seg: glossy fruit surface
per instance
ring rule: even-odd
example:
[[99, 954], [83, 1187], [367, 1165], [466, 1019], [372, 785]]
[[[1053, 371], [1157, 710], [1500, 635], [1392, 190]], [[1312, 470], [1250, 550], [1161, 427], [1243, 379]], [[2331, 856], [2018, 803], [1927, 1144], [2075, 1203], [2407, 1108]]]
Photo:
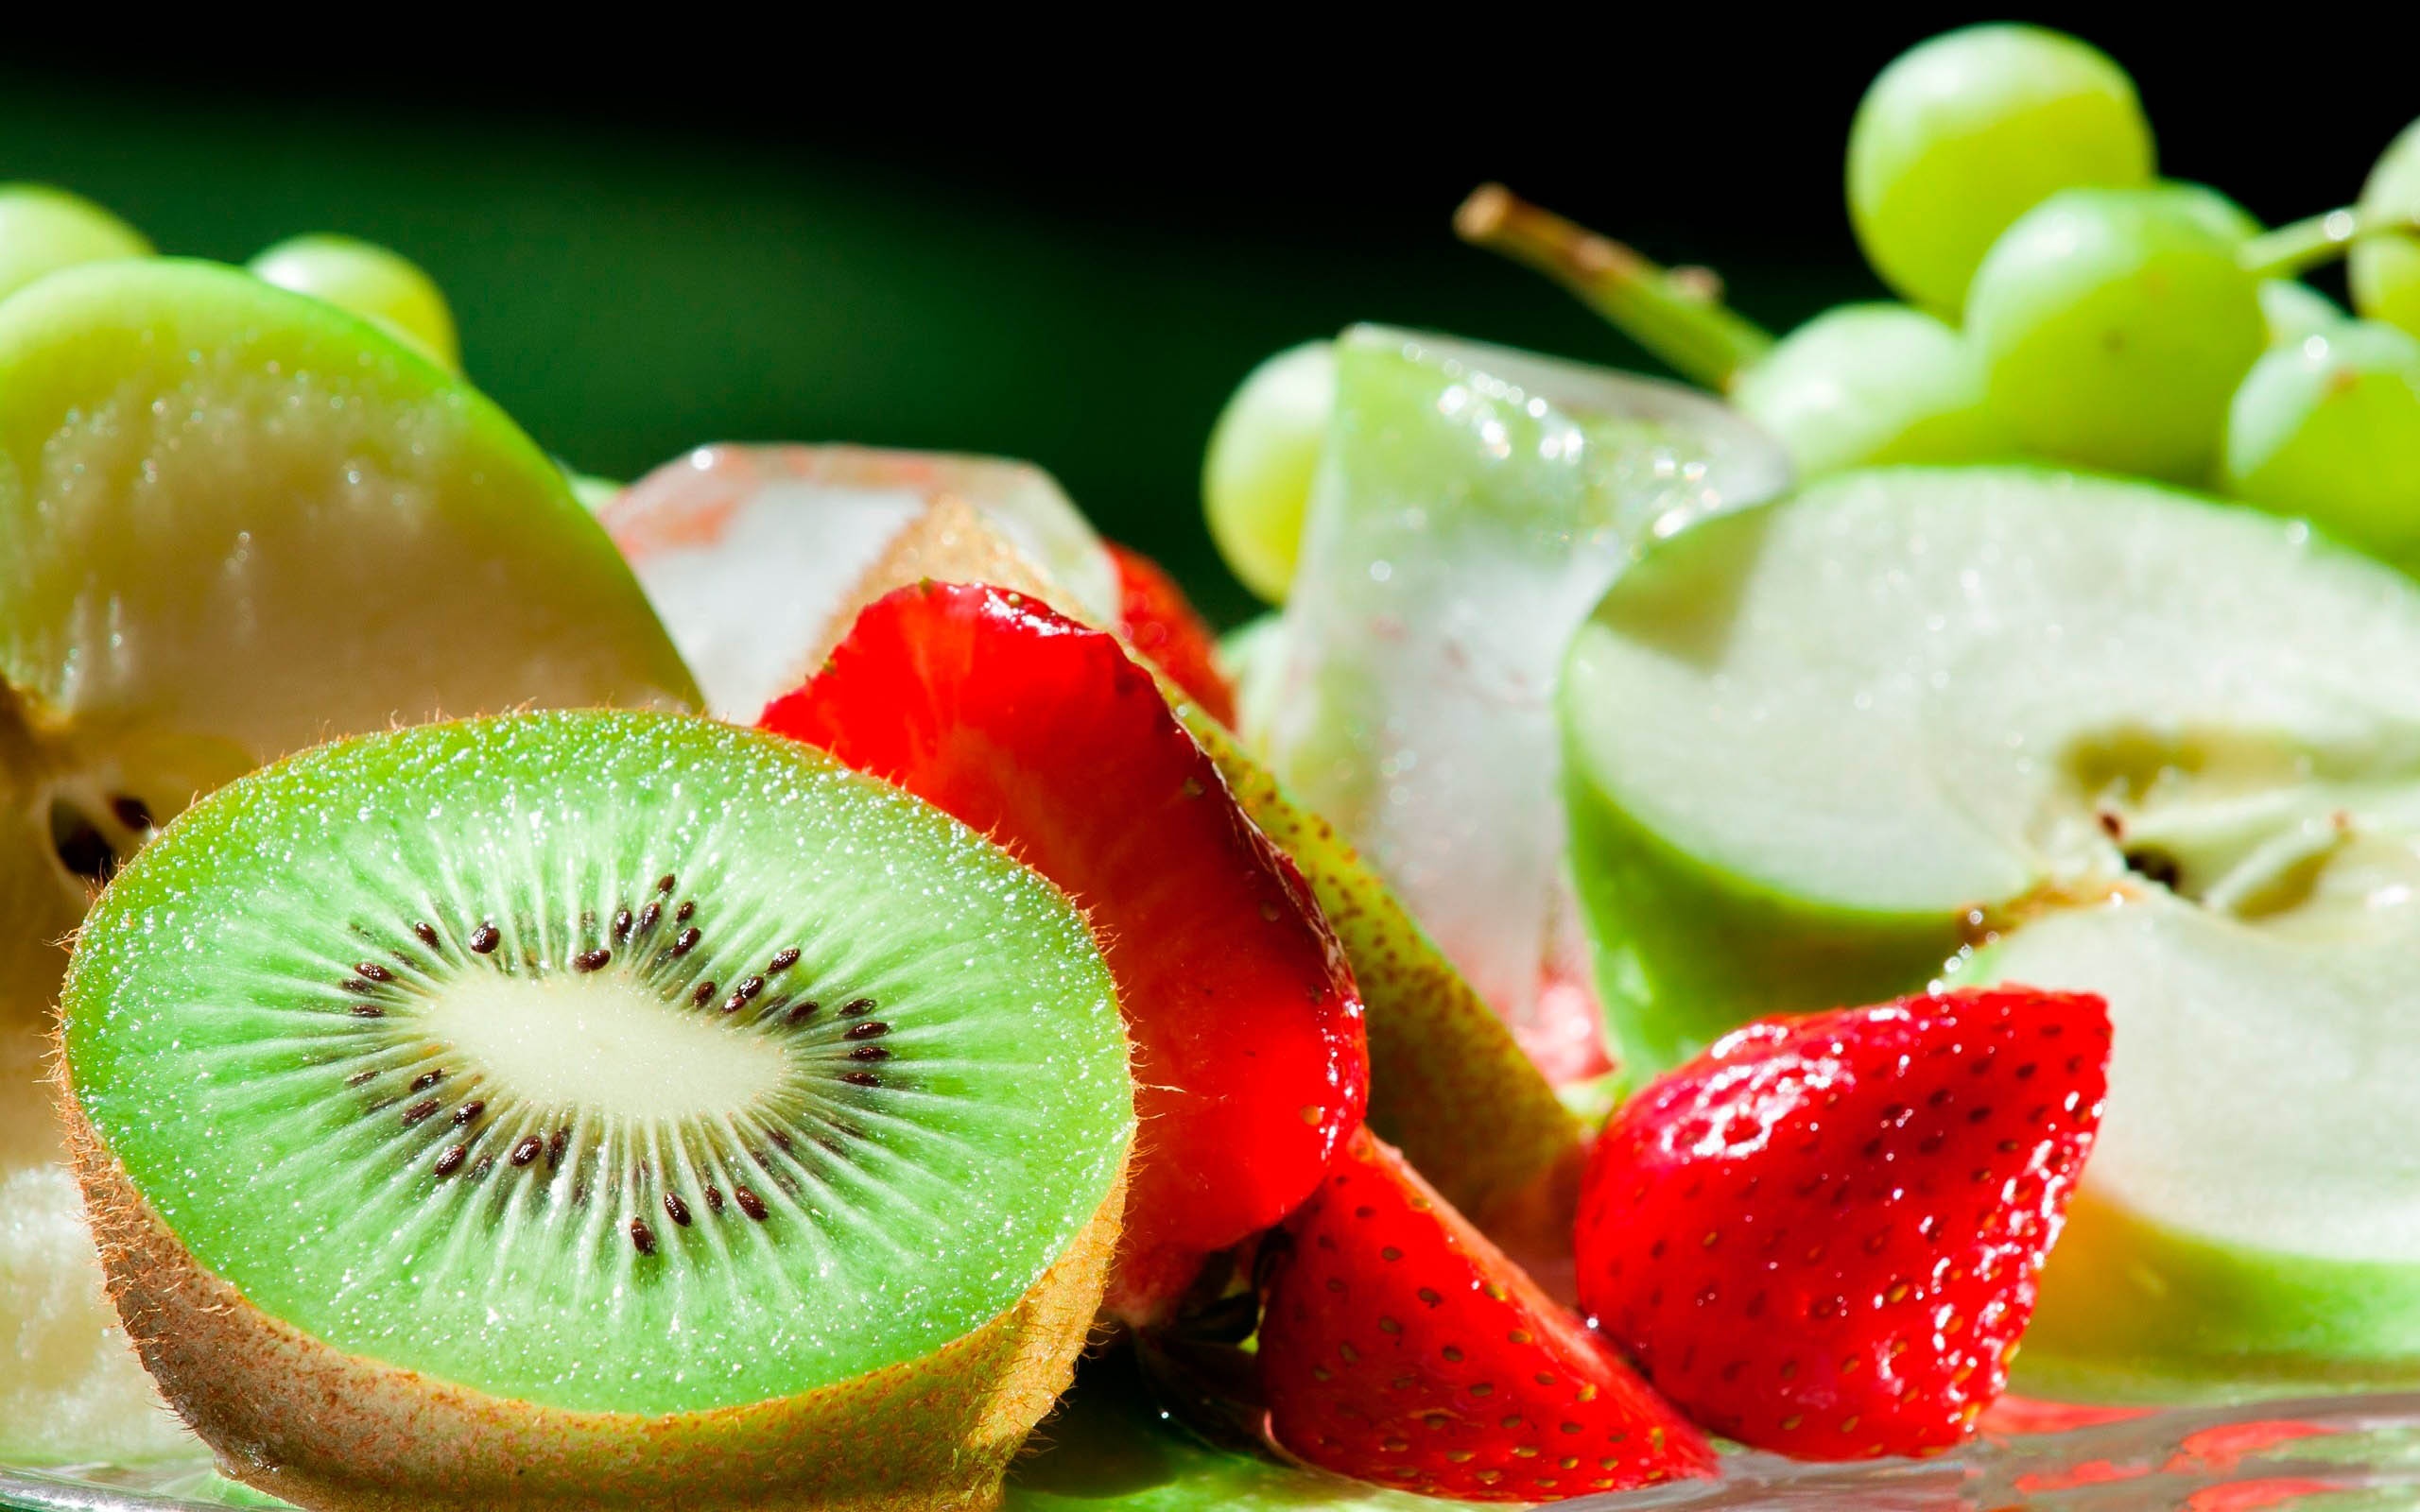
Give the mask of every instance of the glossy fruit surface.
[[1236, 690], [1219, 665], [1217, 644], [1208, 626], [1174, 579], [1153, 560], [1132, 550], [1113, 544], [1108, 548], [1117, 570], [1120, 592], [1119, 630], [1131, 646], [1177, 683], [1181, 689], [1221, 723], [1232, 725], [1236, 717]]
[[461, 370], [459, 343], [452, 310], [433, 280], [413, 263], [389, 249], [353, 237], [323, 233], [294, 237], [260, 252], [247, 266], [265, 282], [326, 301], [375, 322], [452, 372]]
[[2277, 512], [2307, 518], [2339, 538], [2395, 561], [2411, 561], [2420, 546], [2420, 338], [2383, 322], [2344, 320], [2264, 355], [2246, 377], [2231, 403], [2223, 465], [2225, 491]]
[[1582, 617], [1645, 543], [1702, 517], [1739, 507], [1786, 487], [1789, 460], [1771, 437], [1693, 389], [1510, 350], [1379, 327], [1357, 327], [1338, 340], [1338, 414], [1272, 675], [1283, 686], [1265, 727], [1241, 732], [1305, 807], [1331, 823], [1388, 883], [1469, 982], [1520, 1035], [1543, 1025], [1543, 995], [1587, 979], [1583, 942], [1565, 880], [1551, 699], [1562, 655]]
[[2420, 725], [2420, 598], [2407, 576], [2293, 522], [2142, 485], [2014, 469], [1905, 469], [1828, 479], [1769, 509], [1703, 523], [1651, 552], [1619, 581], [1575, 643], [1563, 692], [1577, 869], [1627, 1064], [1676, 1065], [1747, 1019], [1900, 995], [1945, 978], [2100, 993], [2117, 1029], [2107, 1117], [2062, 1245], [2049, 1260], [2026, 1358], [2261, 1389], [2420, 1376], [2420, 1189], [2395, 1145], [2366, 1131], [2419, 1117], [2408, 960], [2416, 947], [2420, 802], [2401, 731]]
[[1577, 1237], [1582, 1307], [1660, 1390], [1708, 1429], [1754, 1446], [1823, 1460], [1937, 1452], [1961, 1442], [1999, 1392], [2035, 1301], [2036, 1277], [2059, 1229], [2100, 1119], [2110, 1040], [2107, 1009], [2096, 997], [2004, 990], [1939, 995], [1749, 1026], [1642, 1091], [1607, 1125], [1588, 1171]]
[[1433, 1496], [1527, 1503], [1714, 1473], [1714, 1457], [1704, 1439], [1604, 1346], [1444, 1203], [1392, 1149], [1365, 1134], [1355, 1137], [1287, 1230], [1289, 1246], [1271, 1269], [1257, 1352], [1275, 1438], [1296, 1455], [1339, 1472]]
[[[1134, 1115], [1109, 971], [1065, 896], [943, 815], [798, 744], [692, 716], [579, 710], [414, 727], [317, 747], [203, 799], [125, 868], [83, 930], [62, 999], [62, 1057], [75, 1155], [114, 1292], [163, 1389], [239, 1476], [318, 1507], [487, 1507], [512, 1502], [750, 1506], [888, 1497], [903, 1507], [979, 1501], [1064, 1383], [1101, 1297]], [[897, 1435], [882, 1457], [840, 1452], [875, 1424]]]
[[2325, 295], [2299, 281], [2278, 278], [2262, 280], [2258, 293], [2272, 348], [2296, 344], [2350, 318], [2344, 310]]
[[103, 208], [65, 191], [39, 184], [0, 184], [0, 300], [48, 273], [89, 262], [150, 255], [152, 248], [141, 233]]
[[1931, 316], [1904, 305], [1866, 304], [1838, 306], [1801, 325], [1737, 380], [1731, 396], [1741, 410], [1785, 442], [1802, 478], [1868, 464], [1988, 462], [2014, 455], [2014, 438], [1986, 402], [1983, 369], [1957, 331]]
[[[2347, 270], [2355, 309], [2365, 318], [2383, 321], [2420, 336], [2420, 229], [2397, 231], [2359, 242], [2349, 254]], [[2363, 189], [2360, 207], [2366, 215], [2420, 222], [2420, 119], [2398, 134], [2373, 168]]]
[[1334, 403], [1336, 363], [1332, 343], [1320, 339], [1272, 355], [1249, 373], [1218, 419], [1205, 456], [1202, 488], [1207, 524], [1225, 562], [1249, 589], [1270, 603], [1284, 602], [1295, 570], [1313, 480]]
[[1138, 1112], [1146, 1130], [1132, 1177], [1112, 1307], [1138, 1321], [1161, 1316], [1191, 1280], [1202, 1258], [1274, 1224], [1310, 1191], [1328, 1157], [1365, 1111], [1369, 1067], [1359, 997], [1341, 952], [1292, 864], [1242, 815], [1212, 763], [1167, 709], [1153, 679], [1109, 633], [1088, 629], [1020, 595], [986, 587], [925, 583], [895, 591], [866, 610], [819, 675], [766, 710], [764, 728], [823, 747], [848, 765], [897, 783], [996, 840], [1079, 901], [1103, 942], [1134, 1044]]
[[1912, 302], [1952, 317], [1963, 306], [1968, 282], [1995, 240], [2024, 213], [2056, 191], [2080, 186], [2132, 186], [2148, 182], [2153, 170], [2154, 146], [2132, 81], [2110, 59], [2073, 37], [2033, 26], [1988, 24], [1945, 33], [1910, 49], [1870, 85], [1851, 127], [1847, 173], [1849, 206], [1861, 248], [1885, 281]]
[[2230, 394], [2269, 342], [2256, 280], [2237, 264], [2237, 238], [2222, 230], [2208, 193], [2192, 186], [2164, 186], [2151, 190], [2066, 190], [2035, 206], [1993, 245], [1969, 289], [1963, 325], [1985, 368], [1990, 403], [2030, 453], [2093, 468], [2187, 482], [2201, 482], [2218, 455]]

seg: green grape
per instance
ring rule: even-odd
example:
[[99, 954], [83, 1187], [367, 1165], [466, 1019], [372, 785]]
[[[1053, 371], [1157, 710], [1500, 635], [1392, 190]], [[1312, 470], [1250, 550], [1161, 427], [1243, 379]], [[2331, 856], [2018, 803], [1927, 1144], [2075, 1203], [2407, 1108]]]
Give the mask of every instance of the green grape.
[[1330, 342], [1308, 342], [1270, 356], [1251, 372], [1229, 400], [1213, 429], [1205, 457], [1202, 485], [1206, 517], [1211, 535], [1231, 570], [1253, 592], [1270, 603], [1283, 603], [1293, 575], [1311, 487], [1335, 395], [1335, 359]]
[[248, 265], [251, 272], [266, 282], [324, 301], [380, 324], [453, 372], [461, 370], [456, 325], [445, 299], [433, 281], [414, 264], [384, 247], [347, 236], [322, 233], [293, 237], [262, 251]]
[[1987, 404], [1981, 367], [1958, 333], [1933, 317], [1901, 304], [1857, 304], [1834, 308], [1801, 326], [1737, 379], [1730, 394], [1736, 404], [1783, 441], [1805, 477], [1859, 465], [1973, 462], [2007, 457], [2014, 451], [2013, 438]]
[[[2420, 232], [2391, 232], [2360, 239], [2350, 250], [2348, 275], [2355, 309], [2366, 318], [2384, 321], [2420, 335]], [[2395, 138], [2367, 178], [2359, 205], [2365, 215], [2420, 221], [2420, 121], [2415, 121]]]
[[2155, 159], [2152, 136], [2131, 80], [2114, 61], [2076, 38], [2029, 26], [1996, 24], [1965, 27], [1922, 43], [1889, 65], [1867, 90], [1852, 124], [1847, 164], [1848, 205], [1860, 247], [1879, 275], [1909, 301], [1953, 319], [1962, 307], [1970, 279], [1995, 240], [2024, 213], [2056, 191], [2078, 186], [2133, 187], [2151, 181]]
[[2255, 216], [2229, 197], [2206, 185], [2181, 180], [2161, 180], [2156, 185], [2181, 212], [2187, 214], [2232, 245], [2238, 247], [2262, 233], [2265, 228]]
[[2268, 342], [2256, 277], [2238, 264], [2236, 243], [2211, 226], [2206, 203], [2191, 193], [2164, 187], [2139, 190], [2065, 190], [2026, 214], [1994, 246], [1973, 279], [1964, 326], [1984, 365], [1991, 404], [2028, 451], [2083, 466], [2184, 481], [2201, 481], [2216, 457], [2231, 394]]
[[2246, 377], [2230, 405], [2224, 455], [2223, 487], [2237, 496], [2277, 512], [2306, 517], [2342, 539], [2384, 556], [2410, 558], [2420, 542], [2420, 338], [2377, 321], [2348, 321], [2262, 356]]
[[49, 272], [86, 262], [149, 255], [153, 248], [140, 233], [106, 210], [73, 194], [41, 184], [0, 184], [0, 300]]
[[2350, 317], [2325, 295], [2293, 279], [2273, 278], [2261, 281], [2257, 290], [2271, 348], [2297, 344], [2308, 336], [2319, 335]]

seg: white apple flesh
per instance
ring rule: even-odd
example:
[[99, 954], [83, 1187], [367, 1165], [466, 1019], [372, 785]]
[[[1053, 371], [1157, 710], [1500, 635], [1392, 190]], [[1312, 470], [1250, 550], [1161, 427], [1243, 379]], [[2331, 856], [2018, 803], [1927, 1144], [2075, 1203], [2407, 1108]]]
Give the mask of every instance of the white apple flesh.
[[2103, 992], [2117, 1029], [2107, 1122], [2084, 1178], [2074, 1233], [2052, 1257], [2031, 1349], [2140, 1379], [2270, 1380], [2420, 1377], [2420, 991], [2410, 971], [2420, 930], [2420, 595], [2409, 581], [2292, 524], [2148, 487], [2014, 470], [1910, 470], [1846, 475], [1768, 509], [1708, 522], [1664, 544], [1613, 589], [1574, 644], [1563, 690], [1578, 869], [1622, 1048], [1653, 1069], [1746, 1017], [1886, 997], [1943, 978], [2002, 979]]

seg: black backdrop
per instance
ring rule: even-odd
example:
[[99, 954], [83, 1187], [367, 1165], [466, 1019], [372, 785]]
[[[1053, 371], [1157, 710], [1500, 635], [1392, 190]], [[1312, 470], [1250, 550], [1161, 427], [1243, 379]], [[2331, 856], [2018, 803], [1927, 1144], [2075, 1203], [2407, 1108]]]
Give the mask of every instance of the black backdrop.
[[[1257, 355], [1360, 318], [1420, 324], [1634, 367], [1646, 360], [1554, 288], [1451, 239], [1449, 213], [1472, 184], [1493, 177], [1668, 261], [1716, 266], [1747, 314], [1782, 327], [1837, 300], [1879, 294], [1851, 243], [1838, 183], [1849, 113], [1871, 74], [1910, 42], [1976, 14], [1789, 16], [1701, 5], [1657, 10], [1396, 12], [1356, 25], [1271, 10], [1106, 15], [1076, 30], [1005, 13], [973, 27], [943, 13], [904, 17], [881, 36], [823, 31], [827, 17], [793, 13], [779, 30], [660, 11], [646, 26], [510, 57], [468, 33], [419, 57], [427, 26], [313, 49], [20, 47], [0, 63], [0, 176], [60, 181], [118, 208], [168, 250], [235, 259], [298, 230], [340, 229], [393, 244], [432, 269], [458, 305], [471, 372], [544, 443], [584, 469], [626, 476], [709, 438], [844, 439], [1026, 455], [1050, 467], [1109, 531], [1167, 558], [1220, 620], [1250, 607], [1209, 551], [1195, 491], [1201, 442], [1220, 400]], [[2420, 112], [2420, 67], [2354, 8], [2222, 26], [2167, 9], [2162, 16], [2079, 7], [2031, 12], [2100, 43], [2135, 75], [2171, 174], [2216, 183], [2273, 223], [2345, 202], [2393, 131]]]

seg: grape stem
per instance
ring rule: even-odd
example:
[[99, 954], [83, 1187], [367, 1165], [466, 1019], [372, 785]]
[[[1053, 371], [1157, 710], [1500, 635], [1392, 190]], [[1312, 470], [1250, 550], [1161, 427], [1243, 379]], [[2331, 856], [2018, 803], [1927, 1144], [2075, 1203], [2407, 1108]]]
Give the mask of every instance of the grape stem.
[[2308, 268], [2340, 259], [2355, 242], [2372, 235], [2411, 232], [2420, 225], [2410, 213], [2387, 215], [2355, 209], [2339, 209], [2269, 231], [2244, 243], [2238, 249], [2238, 261], [2246, 270], [2262, 279], [2298, 276]]
[[1703, 267], [1663, 268], [1628, 247], [1523, 200], [1500, 184], [1487, 183], [1472, 193], [1455, 214], [1455, 230], [1463, 240], [1530, 266], [1557, 281], [1644, 349], [1686, 378], [1720, 392], [1772, 348], [1773, 336], [1720, 303], [1720, 281]]

